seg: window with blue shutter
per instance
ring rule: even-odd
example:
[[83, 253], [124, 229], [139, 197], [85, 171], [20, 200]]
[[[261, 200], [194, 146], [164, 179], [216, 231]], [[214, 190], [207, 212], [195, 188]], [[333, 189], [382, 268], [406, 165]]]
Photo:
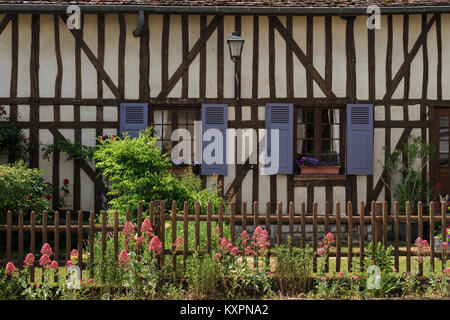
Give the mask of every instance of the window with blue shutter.
[[[271, 104], [266, 104], [266, 132], [267, 156], [273, 158], [272, 151], [277, 149], [272, 147], [271, 129], [278, 129], [279, 133], [278, 148], [279, 152], [278, 167], [274, 170], [266, 170], [266, 173], [273, 174], [293, 174], [293, 124], [294, 120], [293, 113], [293, 104]], [[271, 167], [268, 163], [265, 167]]]
[[373, 105], [365, 104], [347, 104], [347, 151], [346, 162], [347, 174], [362, 175], [373, 175], [373, 114]]
[[[201, 175], [211, 175], [215, 174], [222, 175], [227, 175], [226, 152], [226, 132], [228, 124], [228, 119], [227, 115], [228, 111], [228, 105], [224, 104], [202, 104], [202, 154]], [[211, 129], [208, 134], [220, 133], [222, 140], [222, 146], [221, 150], [215, 150], [212, 154], [216, 156], [222, 155], [219, 160], [222, 160], [209, 164], [205, 162], [205, 155], [204, 153], [205, 149], [210, 150], [211, 147], [215, 145], [215, 138], [211, 138], [211, 141], [204, 141], [206, 132]]]
[[139, 131], [148, 128], [148, 103], [120, 103], [120, 134], [127, 132], [129, 136], [134, 137], [139, 137]]

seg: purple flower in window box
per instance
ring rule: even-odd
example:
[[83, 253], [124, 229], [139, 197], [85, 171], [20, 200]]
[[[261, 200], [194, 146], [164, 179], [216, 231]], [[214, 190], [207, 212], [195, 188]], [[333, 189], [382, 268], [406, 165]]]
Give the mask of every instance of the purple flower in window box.
[[301, 159], [296, 161], [297, 165], [301, 168], [301, 174], [312, 175], [318, 175], [322, 174], [335, 175], [339, 174], [340, 165], [337, 161], [333, 161], [319, 162], [319, 159], [315, 158], [307, 157], [302, 157]]

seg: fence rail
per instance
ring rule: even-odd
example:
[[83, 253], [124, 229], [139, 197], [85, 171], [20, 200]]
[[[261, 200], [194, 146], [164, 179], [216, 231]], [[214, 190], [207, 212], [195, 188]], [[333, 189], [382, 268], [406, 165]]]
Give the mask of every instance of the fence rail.
[[[183, 261], [196, 250], [209, 254], [212, 250], [212, 222], [216, 222], [221, 232], [225, 223], [229, 224], [231, 240], [235, 243], [240, 229], [250, 231], [250, 226], [261, 226], [275, 233], [271, 235], [277, 245], [285, 244], [287, 236], [292, 238], [291, 246], [305, 247], [309, 242], [316, 251], [318, 242], [322, 240], [320, 236], [334, 230], [336, 240], [335, 250], [330, 253], [330, 258], [335, 259], [335, 271], [339, 273], [344, 258], [347, 258], [347, 270], [352, 270], [352, 260], [359, 258], [360, 266], [363, 262], [365, 245], [370, 235], [370, 240], [374, 245], [380, 242], [384, 245], [394, 245], [394, 266], [399, 271], [400, 257], [406, 257], [406, 271], [411, 272], [412, 258], [418, 254], [411, 239], [412, 223], [417, 223], [418, 237], [424, 238], [425, 223], [429, 223], [430, 263], [434, 270], [436, 258], [442, 260], [442, 269], [446, 266], [447, 251], [434, 249], [434, 235], [437, 223], [442, 235], [446, 235], [447, 218], [445, 203], [441, 205], [440, 214], [436, 214], [434, 202], [430, 202], [428, 215], [424, 212], [422, 203], [418, 202], [416, 215], [412, 215], [410, 202], [406, 204], [406, 215], [400, 215], [398, 202], [394, 203], [393, 215], [389, 213], [388, 202], [370, 202], [370, 215], [364, 215], [365, 202], [360, 202], [358, 211], [349, 201], [343, 211], [339, 202], [335, 203], [334, 214], [330, 214], [331, 205], [325, 201], [323, 213], [319, 214], [317, 202], [313, 203], [312, 212], [307, 214], [305, 202], [301, 202], [300, 213], [294, 213], [294, 202], [289, 203], [287, 212], [283, 213], [282, 203], [278, 203], [276, 212], [271, 212], [271, 204], [267, 203], [265, 212], [260, 214], [258, 203], [254, 202], [251, 208], [251, 214], [247, 214], [247, 203], [242, 203], [241, 214], [236, 214], [236, 203], [232, 202], [227, 214], [222, 203], [213, 215], [211, 203], [206, 206], [206, 214], [201, 214], [200, 204], [196, 202], [193, 214], [189, 214], [189, 206], [185, 202], [182, 211], [178, 211], [176, 203], [172, 203], [171, 211], [167, 210], [165, 201], [151, 201], [148, 210], [144, 214], [142, 201], [137, 204], [137, 228], [139, 236], [143, 219], [148, 218], [164, 249], [160, 261], [164, 265], [166, 255], [172, 255], [172, 262], [176, 264], [175, 255], [183, 255]], [[42, 224], [36, 225], [36, 212], [31, 212], [29, 225], [24, 223], [24, 213], [21, 211], [13, 224], [13, 213], [8, 211], [6, 223], [0, 225], [1, 236], [6, 235], [6, 244], [4, 252], [0, 252], [1, 264], [12, 261], [21, 266], [25, 253], [38, 253], [41, 243], [37, 244], [37, 234], [42, 244], [50, 242], [54, 250], [54, 259], [62, 264], [69, 259], [72, 249], [77, 249], [79, 266], [83, 268], [94, 263], [94, 233], [101, 232], [101, 252], [104, 257], [107, 246], [107, 236], [113, 239], [114, 253], [117, 257], [119, 248], [119, 234], [124, 226], [119, 224], [119, 213], [114, 211], [113, 224], [108, 226], [106, 212], [100, 212], [100, 224], [95, 223], [96, 214], [91, 210], [88, 223], [83, 223], [83, 212], [72, 213], [68, 211], [65, 215], [65, 223], [60, 223], [63, 213], [57, 211], [51, 214], [42, 212]], [[188, 241], [184, 241], [183, 250], [174, 254], [168, 247], [173, 244], [166, 243], [165, 232], [171, 233], [173, 243], [177, 237], [177, 222], [183, 222], [182, 230], [183, 238], [188, 239], [190, 222], [194, 223], [195, 248], [189, 248]], [[206, 247], [200, 250], [201, 237], [200, 226], [206, 222]], [[400, 239], [399, 225], [406, 222], [406, 239]], [[423, 272], [423, 261], [418, 264], [420, 274]], [[166, 222], [171, 222], [170, 226], [171, 230], [166, 231]], [[308, 240], [306, 226], [312, 226], [312, 232], [308, 232]], [[53, 219], [53, 224], [47, 224], [50, 214]], [[126, 220], [130, 221], [130, 213], [126, 212]], [[72, 223], [75, 214], [77, 219], [77, 225]], [[283, 233], [283, 226], [288, 226], [287, 231]], [[84, 247], [90, 248], [87, 256]], [[85, 236], [89, 236], [85, 246], [84, 242]], [[24, 234], [30, 235], [25, 242]], [[393, 239], [388, 234], [393, 231]], [[88, 259], [84, 261], [83, 252]], [[314, 262], [316, 268], [317, 258]]]

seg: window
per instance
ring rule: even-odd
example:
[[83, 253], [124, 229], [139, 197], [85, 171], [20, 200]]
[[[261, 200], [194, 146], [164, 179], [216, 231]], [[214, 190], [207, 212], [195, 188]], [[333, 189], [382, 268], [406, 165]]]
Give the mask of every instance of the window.
[[[342, 154], [343, 140], [343, 132], [341, 126], [344, 116], [344, 110], [339, 108], [296, 108], [295, 113], [295, 134], [296, 158], [299, 159], [304, 156], [316, 158], [323, 162], [339, 162], [342, 167], [344, 160]], [[297, 172], [300, 169], [295, 165]]]
[[177, 129], [187, 129], [190, 134], [190, 138], [192, 157], [192, 163], [194, 159], [195, 142], [194, 137], [194, 121], [201, 121], [201, 112], [199, 108], [191, 109], [159, 109], [155, 108], [153, 111], [153, 122], [155, 130], [158, 136], [158, 145], [160, 146], [162, 153], [166, 153], [170, 155], [173, 146], [179, 142], [176, 141], [172, 142], [171, 139], [172, 132]]

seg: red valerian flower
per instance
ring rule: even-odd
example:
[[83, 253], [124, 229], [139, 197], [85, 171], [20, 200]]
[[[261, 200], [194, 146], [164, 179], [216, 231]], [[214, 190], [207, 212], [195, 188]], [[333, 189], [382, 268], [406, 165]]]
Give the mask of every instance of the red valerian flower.
[[118, 260], [119, 266], [124, 266], [128, 264], [129, 262], [129, 258], [128, 254], [126, 250], [122, 250], [119, 255]]
[[180, 236], [179, 236], [174, 243], [173, 246], [176, 251], [181, 250], [183, 243], [183, 238]]
[[154, 236], [151, 240], [149, 244], [149, 252], [154, 251], [155, 251], [157, 255], [160, 255], [162, 252], [162, 246], [160, 241], [158, 237], [156, 236]]
[[58, 262], [56, 261], [52, 261], [50, 265], [50, 267], [56, 270], [58, 269]]
[[66, 263], [65, 267], [67, 268], [71, 266], [73, 266], [73, 262], [70, 260], [69, 259]]
[[16, 273], [16, 268], [12, 262], [8, 262], [6, 266], [6, 274], [8, 275], [12, 275], [15, 271]]
[[64, 179], [63, 183], [66, 185], [68, 185], [70, 181], [68, 179]]
[[78, 256], [79, 254], [77, 250], [75, 249], [72, 250], [70, 255], [73, 256]]
[[42, 266], [48, 266], [51, 262], [51, 261], [48, 255], [46, 254], [45, 254], [40, 258], [39, 263]]
[[127, 221], [125, 224], [125, 225], [122, 232], [125, 237], [128, 238], [132, 237], [134, 235], [135, 231], [135, 229], [133, 223], [131, 221]]
[[29, 267], [34, 265], [35, 263], [35, 258], [33, 254], [32, 253], [28, 253], [24, 261], [24, 267]]
[[150, 221], [148, 219], [144, 219], [144, 220], [142, 224], [140, 232], [144, 234], [144, 235], [153, 236], [153, 230]]
[[45, 243], [42, 247], [40, 252], [42, 253], [40, 254], [48, 254], [46, 255], [51, 256], [53, 254], [51, 246], [47, 243]]
[[49, 200], [53, 197], [52, 196], [51, 194], [46, 194], [46, 196], [45, 196], [47, 200]]

